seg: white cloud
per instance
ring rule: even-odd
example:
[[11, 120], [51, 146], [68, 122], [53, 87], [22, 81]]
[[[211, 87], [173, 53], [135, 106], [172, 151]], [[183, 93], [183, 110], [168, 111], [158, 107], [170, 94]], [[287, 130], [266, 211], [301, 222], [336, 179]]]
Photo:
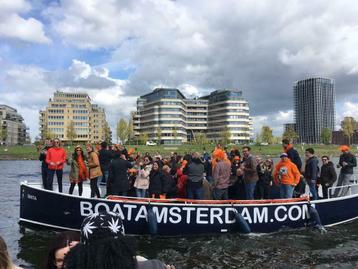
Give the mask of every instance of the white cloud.
[[255, 116], [253, 117], [254, 131], [255, 136], [257, 135], [256, 134], [260, 133], [263, 126], [268, 126], [273, 129], [273, 134], [276, 136], [281, 136], [283, 133], [283, 125], [287, 123], [292, 123], [293, 121], [293, 110], [289, 110], [287, 111], [278, 111], [278, 112], [265, 115]]
[[[85, 55], [100, 55], [103, 50], [111, 58], [100, 63], [100, 67], [94, 67], [83, 61], [74, 60], [70, 68], [65, 70], [49, 71], [31, 67], [30, 75], [14, 76], [10, 85], [15, 92], [29, 85], [38, 85], [35, 91], [44, 92], [33, 100], [35, 104], [56, 88], [74, 88], [89, 92], [95, 100], [108, 107], [113, 115], [133, 108], [136, 96], [150, 91], [156, 86], [178, 87], [187, 95], [201, 95], [211, 90], [226, 88], [238, 88], [243, 90], [244, 97], [250, 102], [251, 113], [254, 117], [255, 130], [259, 130], [263, 124], [270, 123], [277, 135], [282, 134], [282, 123], [292, 122], [292, 85], [294, 81], [317, 75], [333, 77], [336, 81], [338, 104], [348, 101], [355, 105], [358, 95], [354, 95], [358, 81], [358, 7], [353, 0], [329, 1], [320, 0], [312, 2], [291, 0], [265, 1], [234, 0], [222, 1], [193, 1], [141, 0], [135, 1], [63, 0], [51, 4], [40, 14], [52, 24], [47, 30], [53, 35], [60, 38], [61, 45], [83, 50]], [[18, 16], [30, 11], [31, 5], [23, 0], [9, 1], [0, 0], [8, 5], [0, 5], [0, 18], [11, 18], [10, 14]], [[109, 71], [126, 71], [130, 75], [125, 82], [112, 79]], [[337, 115], [343, 115], [349, 111], [355, 111], [353, 107], [344, 105], [345, 110], [337, 109]], [[15, 77], [23, 81], [15, 83]], [[31, 102], [26, 95], [23, 100]], [[29, 21], [24, 15], [21, 19]]]
[[346, 102], [343, 105], [343, 116], [346, 117], [353, 117], [357, 119], [358, 119], [358, 103]]
[[20, 16], [20, 14], [26, 13], [31, 10], [31, 5], [24, 0], [13, 0], [9, 1], [5, 0], [0, 0], [0, 38], [6, 38], [19, 40], [28, 42], [41, 43], [51, 43], [50, 39], [45, 35], [44, 28], [43, 24], [38, 20], [32, 17], [26, 18]]
[[[71, 0], [63, 0], [58, 6], [49, 8], [46, 12], [52, 22], [52, 27], [62, 38], [65, 43], [84, 49], [109, 49], [114, 50], [111, 61], [107, 65], [133, 70], [126, 85], [126, 93], [134, 95], [150, 90], [157, 85], [166, 85], [174, 88], [186, 84], [198, 89], [241, 88], [252, 105], [255, 114], [261, 114], [266, 110], [272, 114], [280, 103], [284, 110], [292, 108], [292, 83], [307, 76], [330, 76], [341, 82], [340, 78], [345, 76], [354, 77], [358, 74], [358, 53], [356, 49], [358, 45], [358, 6], [347, 0], [331, 2], [320, 0], [313, 3], [301, 1], [225, 1], [171, 1], [162, 0], [120, 1], [107, 1], [93, 0], [89, 1]], [[343, 92], [352, 92], [352, 87], [344, 87]], [[270, 95], [266, 100], [261, 97], [263, 93]]]
[[107, 113], [107, 117], [113, 130], [119, 117], [129, 117], [129, 112], [134, 109], [136, 98], [132, 97], [124, 97], [123, 92], [123, 88], [126, 82], [121, 80], [111, 78], [107, 70], [102, 67], [99, 68], [93, 67], [82, 61], [73, 60], [72, 64], [67, 70], [49, 71], [34, 66], [26, 65], [13, 65], [3, 72], [1, 81], [4, 86], [4, 90], [1, 95], [1, 102], [14, 107], [23, 115], [26, 123], [30, 128], [32, 138], [38, 135], [39, 110], [43, 109], [47, 104], [48, 99], [53, 96], [54, 91], [59, 90], [67, 92], [85, 92], [89, 94], [94, 103], [96, 103], [104, 107]]

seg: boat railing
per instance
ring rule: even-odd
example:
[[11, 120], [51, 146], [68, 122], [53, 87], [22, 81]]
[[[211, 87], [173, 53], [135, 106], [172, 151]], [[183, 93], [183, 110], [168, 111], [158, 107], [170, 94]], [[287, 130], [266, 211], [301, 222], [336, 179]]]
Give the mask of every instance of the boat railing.
[[194, 204], [224, 204], [222, 205], [231, 204], [261, 204], [290, 203], [305, 202], [309, 201], [309, 197], [305, 197], [288, 199], [277, 199], [255, 200], [197, 200], [181, 198], [165, 199], [145, 198], [131, 197], [127, 197], [112, 195], [110, 195], [105, 198], [111, 200], [123, 201], [132, 202], [145, 202], [152, 203], [150, 202], [159, 203], [171, 203]]
[[358, 182], [355, 176], [353, 180], [351, 180], [351, 184], [339, 186], [336, 186], [328, 188], [328, 199], [333, 198], [348, 196], [356, 194], [358, 194]]

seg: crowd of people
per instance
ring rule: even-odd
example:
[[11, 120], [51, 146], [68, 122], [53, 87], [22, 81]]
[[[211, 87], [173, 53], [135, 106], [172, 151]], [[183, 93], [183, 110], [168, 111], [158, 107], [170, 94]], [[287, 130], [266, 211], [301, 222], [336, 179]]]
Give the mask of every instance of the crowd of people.
[[[85, 152], [81, 145], [76, 146], [71, 157], [66, 158], [66, 152], [59, 139], [46, 142], [40, 156], [42, 163], [42, 177], [44, 189], [53, 190], [53, 179], [56, 174], [58, 185], [58, 191], [62, 192], [63, 167], [67, 163], [71, 167], [69, 176], [70, 184], [69, 194], [73, 194], [74, 189], [77, 184], [79, 196], [83, 194], [83, 182], [89, 179], [91, 190], [91, 197], [101, 197], [98, 185], [103, 184], [107, 186], [105, 196], [110, 195], [145, 197], [161, 199], [180, 198], [210, 200], [245, 199], [249, 200], [282, 198], [287, 199], [299, 197], [305, 194], [307, 184], [309, 188], [311, 199], [319, 199], [318, 188], [322, 185], [322, 198], [328, 198], [328, 190], [337, 180], [335, 165], [330, 161], [328, 156], [321, 156], [322, 165], [312, 148], [306, 148], [305, 153], [305, 160], [304, 165], [298, 152], [287, 138], [282, 141], [283, 151], [276, 165], [271, 158], [263, 159], [253, 155], [249, 146], [243, 146], [241, 152], [236, 146], [230, 150], [220, 144], [210, 153], [203, 149], [202, 153], [196, 152], [189, 154], [180, 155], [174, 152], [168, 157], [163, 156], [158, 152], [152, 157], [148, 152], [142, 155], [134, 149], [127, 150], [123, 145], [108, 146], [106, 142], [95, 146], [86, 143]], [[350, 151], [349, 146], [340, 146], [342, 153], [337, 167], [341, 168], [337, 186], [348, 185], [352, 183], [353, 168], [357, 166], [356, 157]], [[345, 188], [337, 188], [331, 196], [345, 195]]]

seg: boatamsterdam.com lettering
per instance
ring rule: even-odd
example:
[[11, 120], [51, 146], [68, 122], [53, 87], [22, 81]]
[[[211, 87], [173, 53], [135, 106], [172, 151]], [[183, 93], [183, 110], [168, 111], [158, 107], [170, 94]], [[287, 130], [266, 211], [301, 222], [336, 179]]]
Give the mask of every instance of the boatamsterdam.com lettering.
[[[194, 223], [199, 224], [212, 224], [217, 223], [224, 224], [231, 224], [236, 222], [234, 212], [238, 211], [249, 224], [262, 223], [267, 223], [291, 221], [296, 221], [306, 219], [308, 216], [308, 208], [307, 204], [301, 204], [299, 205], [282, 205], [273, 207], [269, 209], [269, 207], [251, 207], [250, 209], [247, 207], [208, 207], [186, 206], [170, 206], [164, 207], [150, 206], [156, 216], [158, 223], [168, 223], [177, 224], [183, 222], [190, 224]], [[111, 211], [119, 214], [123, 220], [134, 221], [147, 220], [147, 205], [125, 204], [109, 204], [101, 202], [93, 204], [91, 202], [81, 201], [80, 204], [80, 212], [81, 216], [85, 217], [97, 212], [105, 211], [109, 212]]]

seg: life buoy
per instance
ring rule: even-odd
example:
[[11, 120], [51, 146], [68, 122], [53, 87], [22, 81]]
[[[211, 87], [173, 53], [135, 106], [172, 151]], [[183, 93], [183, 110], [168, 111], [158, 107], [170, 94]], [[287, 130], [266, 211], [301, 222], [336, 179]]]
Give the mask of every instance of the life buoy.
[[154, 212], [153, 211], [152, 207], [149, 207], [147, 211], [147, 219], [149, 234], [153, 236], [156, 236], [158, 232], [158, 225], [156, 216]]
[[248, 223], [247, 222], [237, 210], [235, 210], [234, 213], [235, 218], [237, 226], [238, 226], [239, 230], [239, 232], [246, 234], [247, 234], [251, 233], [251, 229]]
[[321, 231], [324, 232], [326, 231], [323, 225], [322, 224], [319, 214], [316, 208], [315, 208], [311, 205], [309, 205], [309, 218], [308, 226], [310, 226], [316, 228]]

